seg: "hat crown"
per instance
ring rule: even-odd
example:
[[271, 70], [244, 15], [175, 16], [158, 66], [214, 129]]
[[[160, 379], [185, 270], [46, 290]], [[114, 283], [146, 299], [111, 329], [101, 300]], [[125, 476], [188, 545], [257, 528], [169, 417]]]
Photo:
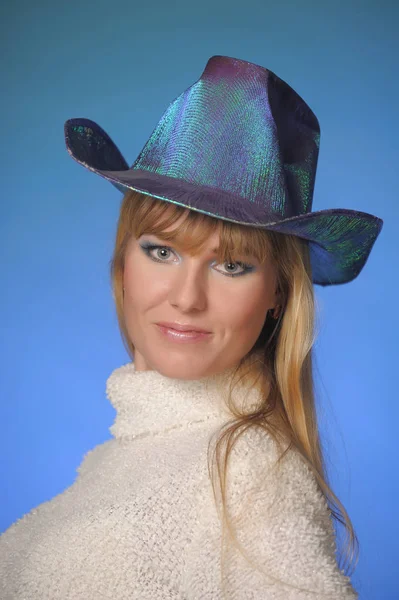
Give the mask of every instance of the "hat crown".
[[256, 220], [276, 221], [311, 211], [319, 148], [320, 130], [318, 120], [309, 107], [293, 89], [270, 70], [243, 60], [222, 56], [212, 56], [199, 79], [182, 93], [169, 105], [131, 168], [181, 180], [193, 185], [226, 194], [247, 205], [247, 210], [254, 213]]

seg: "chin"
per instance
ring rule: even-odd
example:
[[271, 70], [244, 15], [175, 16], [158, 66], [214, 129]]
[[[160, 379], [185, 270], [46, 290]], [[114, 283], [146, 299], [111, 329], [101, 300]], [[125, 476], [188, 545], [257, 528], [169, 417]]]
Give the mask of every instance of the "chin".
[[207, 366], [205, 365], [201, 367], [196, 365], [189, 364], [189, 361], [183, 361], [179, 365], [176, 361], [170, 362], [157, 361], [154, 365], [154, 369], [162, 375], [169, 378], [187, 380], [195, 380], [212, 375], [213, 373], [211, 366]]

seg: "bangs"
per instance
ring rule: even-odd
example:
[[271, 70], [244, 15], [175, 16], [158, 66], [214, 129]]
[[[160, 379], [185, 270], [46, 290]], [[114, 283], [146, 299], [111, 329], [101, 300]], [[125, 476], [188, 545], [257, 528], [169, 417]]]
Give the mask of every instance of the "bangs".
[[[193, 256], [201, 252], [210, 238], [215, 232], [219, 233], [219, 247], [216, 252], [217, 258], [220, 262], [238, 260], [238, 258], [253, 257], [262, 265], [271, 254], [272, 247], [270, 232], [258, 228], [241, 225], [215, 218], [170, 202], [164, 201], [130, 190], [125, 197], [128, 206], [127, 225], [128, 233], [137, 239], [144, 234], [153, 234], [172, 244], [175, 248]], [[179, 220], [179, 224], [171, 231], [165, 231], [173, 226]]]

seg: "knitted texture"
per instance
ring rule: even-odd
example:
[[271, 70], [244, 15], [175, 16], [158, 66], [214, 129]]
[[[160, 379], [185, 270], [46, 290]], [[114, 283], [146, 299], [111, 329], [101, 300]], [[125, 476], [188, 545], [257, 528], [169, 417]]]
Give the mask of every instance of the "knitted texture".
[[[89, 451], [78, 468], [75, 482], [59, 495], [33, 509], [9, 527], [0, 537], [0, 596], [2, 600], [221, 600], [225, 598], [231, 600], [352, 600], [358, 597], [349, 580], [337, 567], [334, 530], [327, 505], [310, 470], [296, 451], [290, 451], [278, 469], [272, 468], [278, 456], [275, 444], [265, 432], [251, 428], [240, 438], [233, 450], [228, 477], [228, 506], [235, 524], [238, 538], [252, 565], [228, 541], [224, 543], [224, 596], [221, 583], [221, 527], [207, 468], [207, 446], [221, 426], [232, 418], [217, 391], [222, 375], [189, 381], [168, 378], [155, 371], [136, 372], [133, 362], [114, 370], [107, 381], [107, 395], [117, 412], [110, 430], [113, 437]], [[247, 390], [251, 407], [258, 399], [254, 390]]]

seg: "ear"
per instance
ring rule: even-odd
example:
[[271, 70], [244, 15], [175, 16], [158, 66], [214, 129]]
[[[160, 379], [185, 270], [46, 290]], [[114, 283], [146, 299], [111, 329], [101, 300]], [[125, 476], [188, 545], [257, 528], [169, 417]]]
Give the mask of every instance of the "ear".
[[278, 284], [276, 289], [275, 296], [275, 304], [273, 308], [274, 312], [274, 318], [276, 318], [281, 315], [280, 314], [282, 310], [283, 300], [281, 290], [279, 285]]

